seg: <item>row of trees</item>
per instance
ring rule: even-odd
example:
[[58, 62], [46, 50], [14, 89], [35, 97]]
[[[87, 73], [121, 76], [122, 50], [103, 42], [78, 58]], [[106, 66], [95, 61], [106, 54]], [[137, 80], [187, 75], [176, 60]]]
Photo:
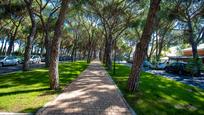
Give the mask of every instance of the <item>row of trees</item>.
[[[70, 56], [73, 61], [77, 58], [80, 59], [86, 59], [88, 63], [93, 59], [97, 57], [106, 65], [108, 69], [112, 70], [112, 61], [114, 57], [130, 58], [134, 51], [133, 64], [129, 79], [128, 88], [131, 91], [138, 89], [140, 69], [144, 59], [159, 61], [163, 51], [168, 49], [169, 47], [180, 44], [188, 44], [192, 46], [195, 63], [198, 63], [198, 59], [197, 46], [204, 41], [204, 31], [203, 20], [204, 2], [199, 0], [189, 0], [185, 1], [175, 0], [171, 1], [163, 0], [145, 0], [141, 1], [127, 0], [79, 0], [75, 1], [61, 0], [6, 0], [0, 2], [0, 30], [1, 42], [0, 53], [3, 55], [9, 55], [13, 54], [18, 55], [23, 55], [24, 59], [23, 70], [29, 70], [29, 59], [32, 54], [38, 54], [45, 57], [46, 63], [46, 67], [49, 67], [50, 86], [53, 90], [59, 88], [58, 63], [59, 55], [63, 55]], [[199, 67], [195, 66], [196, 69], [199, 73]], [[17, 43], [19, 47], [17, 51], [16, 46]]]

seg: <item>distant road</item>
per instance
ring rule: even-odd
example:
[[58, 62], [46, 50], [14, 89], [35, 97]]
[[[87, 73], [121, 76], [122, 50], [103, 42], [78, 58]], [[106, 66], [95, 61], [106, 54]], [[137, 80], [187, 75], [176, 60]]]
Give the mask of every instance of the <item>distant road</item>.
[[[20, 65], [12, 66], [8, 66], [0, 67], [0, 75], [13, 72], [20, 71], [22, 70], [22, 64], [18, 64]], [[39, 63], [41, 64], [33, 64], [32, 63], [31, 68], [35, 68], [44, 67], [45, 64], [43, 63]]]
[[[200, 88], [203, 89], [204, 89], [204, 72], [203, 74], [202, 72], [200, 77], [187, 76], [183, 75], [179, 75], [171, 73], [168, 73], [163, 70], [155, 70], [148, 69], [144, 70], [144, 71], [157, 75], [158, 75], [172, 79], [176, 81], [181, 82], [185, 84], [187, 84], [191, 86], [195, 86]], [[133, 64], [125, 63], [121, 63], [129, 67], [133, 66], [131, 65]]]

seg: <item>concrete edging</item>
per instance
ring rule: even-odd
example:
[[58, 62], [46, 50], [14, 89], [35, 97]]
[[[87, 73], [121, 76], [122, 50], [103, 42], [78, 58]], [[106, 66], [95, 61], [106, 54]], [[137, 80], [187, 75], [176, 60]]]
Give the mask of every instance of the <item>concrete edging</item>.
[[[81, 77], [83, 73], [84, 73], [86, 69], [80, 73], [76, 79], [72, 81], [68, 86], [67, 84], [59, 95], [58, 95], [53, 99], [48, 102], [43, 106], [37, 110], [35, 114], [38, 115], [40, 115], [49, 105], [53, 103], [54, 100], [58, 98], [62, 95], [66, 88], [67, 87], [72, 84], [72, 83], [78, 79], [80, 78], [78, 77]], [[87, 69], [89, 66], [88, 64]], [[1, 115], [1, 114], [0, 113], [0, 115]]]
[[[114, 87], [116, 87], [117, 90], [119, 95], [123, 98], [122, 99], [130, 111], [132, 115], [137, 115], [135, 111], [131, 108], [123, 96], [122, 92], [120, 90], [117, 86], [115, 82], [114, 82], [112, 78], [106, 70], [105, 69], [106, 73], [106, 74], [110, 81], [113, 83]], [[104, 68], [104, 67], [103, 66], [103, 68]]]
[[7, 112], [0, 112], [0, 115], [34, 115], [34, 113], [19, 113]]

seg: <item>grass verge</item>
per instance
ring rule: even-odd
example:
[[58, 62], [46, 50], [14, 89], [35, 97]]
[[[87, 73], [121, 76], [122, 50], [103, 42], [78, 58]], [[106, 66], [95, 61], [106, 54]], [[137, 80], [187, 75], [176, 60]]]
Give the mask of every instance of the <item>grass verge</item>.
[[[49, 89], [49, 85], [48, 70], [44, 68], [39, 68], [41, 69], [35, 69], [31, 71], [25, 72], [18, 72], [10, 74], [0, 76], [0, 111], [9, 112], [35, 112], [38, 108], [42, 107], [45, 103], [51, 100], [59, 93]], [[60, 82], [61, 88], [63, 88], [72, 81], [77, 78], [78, 75], [87, 67], [87, 63], [84, 61], [79, 61], [75, 62], [70, 62], [60, 63], [59, 66], [59, 72]]]
[[135, 110], [138, 115], [147, 115], [145, 114], [152, 115], [170, 115], [174, 114], [185, 115], [197, 115], [204, 114], [204, 90], [181, 83], [161, 76], [155, 75], [148, 73], [144, 73], [146, 72], [141, 73], [140, 81], [139, 90], [133, 93], [128, 92], [127, 89], [127, 83], [130, 70], [130, 68], [126, 66], [122, 65], [117, 65], [116, 68], [116, 72], [115, 76], [110, 70], [109, 72], [116, 84], [122, 92], [123, 93], [125, 98], [131, 107]]

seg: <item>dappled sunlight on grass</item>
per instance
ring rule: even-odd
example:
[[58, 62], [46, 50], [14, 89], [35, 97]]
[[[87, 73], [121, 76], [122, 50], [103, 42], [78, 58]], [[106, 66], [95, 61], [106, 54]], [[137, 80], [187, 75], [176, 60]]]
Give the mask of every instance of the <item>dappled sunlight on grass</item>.
[[[56, 92], [49, 89], [49, 83], [48, 70], [45, 68], [41, 68], [39, 69], [35, 69], [31, 71], [25, 72], [19, 72], [5, 75], [1, 75], [0, 78], [1, 83], [0, 86], [0, 111], [21, 112], [33, 112], [44, 105], [47, 102], [55, 97], [59, 92]], [[60, 82], [61, 88], [65, 88], [63, 87], [68, 84], [76, 78], [87, 66], [86, 62], [84, 61], [79, 61], [77, 62], [67, 62], [59, 64], [59, 72]]]
[[204, 114], [204, 90], [194, 87], [166, 78], [148, 73], [143, 72], [141, 74], [139, 90], [137, 92], [131, 93], [127, 91], [127, 82], [130, 70], [130, 68], [123, 65], [117, 65], [116, 73], [117, 74], [113, 75], [112, 72], [109, 72], [115, 82], [121, 90], [123, 92], [124, 96], [128, 102], [138, 114], [160, 114], [158, 115], [165, 114], [181, 114], [190, 115], [194, 114], [196, 115], [200, 114]]

